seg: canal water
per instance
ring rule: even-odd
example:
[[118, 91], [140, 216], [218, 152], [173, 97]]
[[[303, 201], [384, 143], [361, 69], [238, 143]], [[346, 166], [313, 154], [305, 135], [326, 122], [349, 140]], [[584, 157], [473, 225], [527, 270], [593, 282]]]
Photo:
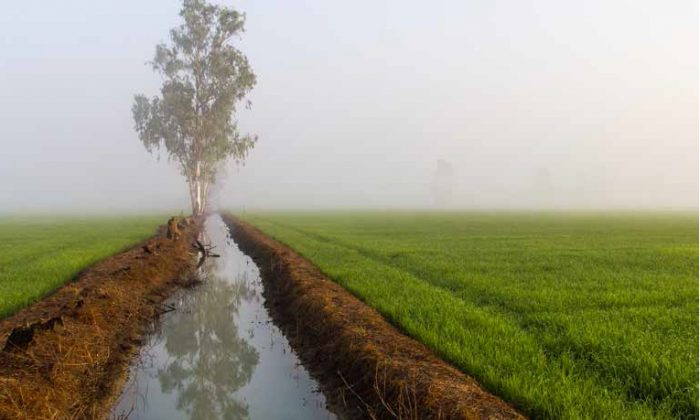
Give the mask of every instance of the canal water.
[[129, 379], [111, 414], [116, 419], [336, 419], [335, 415], [326, 408], [326, 401], [317, 384], [302, 365], [283, 334], [272, 322], [264, 306], [263, 289], [258, 268], [250, 258], [241, 252], [229, 234], [228, 228], [217, 214], [207, 219], [205, 229], [207, 238], [221, 258], [208, 258], [200, 269], [204, 283], [194, 289], [179, 292], [167, 302], [175, 309], [161, 317], [157, 330], [148, 338], [139, 358], [131, 367]]

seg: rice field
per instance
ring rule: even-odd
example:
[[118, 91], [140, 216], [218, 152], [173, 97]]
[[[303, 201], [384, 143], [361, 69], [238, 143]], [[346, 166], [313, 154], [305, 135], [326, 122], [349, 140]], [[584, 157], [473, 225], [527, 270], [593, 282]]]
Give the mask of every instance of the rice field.
[[308, 258], [326, 274], [380, 312], [385, 318], [530, 416], [537, 418], [628, 418], [698, 418], [698, 214], [606, 213], [481, 213], [351, 212], [277, 213], [256, 212], [239, 215]]
[[25, 306], [42, 298], [71, 279], [83, 269], [154, 234], [157, 226], [165, 221], [164, 216], [120, 216], [79, 218], [75, 217], [7, 217], [0, 217], [0, 319], [5, 318]]

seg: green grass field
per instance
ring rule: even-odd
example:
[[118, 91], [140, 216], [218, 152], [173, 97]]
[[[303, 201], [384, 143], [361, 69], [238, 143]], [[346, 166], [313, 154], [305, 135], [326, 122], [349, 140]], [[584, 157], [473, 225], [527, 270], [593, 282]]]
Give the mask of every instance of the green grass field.
[[94, 217], [82, 218], [56, 217], [0, 217], [0, 319], [45, 296], [72, 278], [82, 269], [154, 234], [157, 226], [166, 220], [161, 216], [133, 216], [129, 217]]
[[300, 252], [330, 276], [407, 332], [527, 414], [537, 418], [698, 418], [698, 214], [492, 213], [327, 213], [257, 213], [241, 215], [265, 232]]

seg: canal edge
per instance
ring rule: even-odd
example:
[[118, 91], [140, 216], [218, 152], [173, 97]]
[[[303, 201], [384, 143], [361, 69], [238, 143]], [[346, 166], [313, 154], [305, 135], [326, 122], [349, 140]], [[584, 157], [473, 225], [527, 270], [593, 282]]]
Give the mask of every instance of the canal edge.
[[380, 314], [324, 275], [316, 266], [286, 246], [272, 239], [250, 224], [229, 213], [221, 213], [222, 218], [229, 227], [231, 235], [243, 252], [247, 253], [259, 266], [265, 287], [265, 295], [271, 315], [283, 331], [307, 368], [321, 384], [324, 392], [331, 403], [345, 408], [358, 406], [369, 418], [474, 419], [521, 419], [526, 418], [512, 406], [484, 389], [474, 380], [438, 357], [424, 345], [405, 335], [383, 318]]
[[[0, 321], [0, 385], [0, 418], [48, 418], [58, 413], [71, 418], [106, 418], [127, 379], [129, 364], [138, 354], [149, 325], [163, 312], [161, 303], [177, 289], [191, 283], [196, 263], [191, 245], [201, 227], [201, 220], [182, 229], [182, 237], [176, 241], [164, 238], [165, 229], [162, 225], [154, 236], [83, 270], [72, 280], [45, 298]], [[18, 342], [18, 331], [32, 331]]]

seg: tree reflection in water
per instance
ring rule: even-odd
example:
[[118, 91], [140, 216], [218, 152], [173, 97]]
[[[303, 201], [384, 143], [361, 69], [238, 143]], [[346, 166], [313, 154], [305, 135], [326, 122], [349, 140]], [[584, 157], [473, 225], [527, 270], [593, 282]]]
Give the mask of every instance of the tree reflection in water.
[[162, 393], [177, 393], [177, 409], [188, 414], [191, 419], [242, 419], [248, 417], [248, 404], [236, 397], [235, 393], [249, 382], [259, 359], [257, 351], [238, 332], [237, 317], [241, 302], [256, 298], [256, 292], [244, 276], [231, 283], [216, 275], [216, 261], [209, 261], [202, 267], [206, 281], [202, 288], [184, 296], [183, 308], [188, 308], [186, 312], [178, 311], [170, 321], [174, 327], [167, 328], [163, 338], [169, 359], [164, 368], [157, 369]]

